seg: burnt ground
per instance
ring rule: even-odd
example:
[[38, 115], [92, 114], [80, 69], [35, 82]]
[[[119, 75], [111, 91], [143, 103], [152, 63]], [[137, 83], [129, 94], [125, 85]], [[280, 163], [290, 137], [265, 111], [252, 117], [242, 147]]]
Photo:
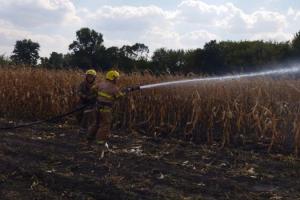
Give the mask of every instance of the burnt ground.
[[282, 199], [300, 199], [300, 161], [291, 156], [278, 154], [268, 154], [261, 150], [254, 151], [247, 149], [228, 148], [220, 149], [216, 146], [196, 145], [191, 143], [169, 138], [153, 138], [135, 134], [127, 134], [120, 132], [115, 133], [109, 144], [109, 148], [88, 143], [84, 140], [79, 138], [76, 133], [76, 127], [57, 125], [45, 125], [32, 128], [26, 128], [12, 131], [0, 132], [0, 200], [29, 199], [78, 199], [82, 200], [105, 199], [200, 199], [206, 200], [223, 199], [271, 199], [275, 200]]

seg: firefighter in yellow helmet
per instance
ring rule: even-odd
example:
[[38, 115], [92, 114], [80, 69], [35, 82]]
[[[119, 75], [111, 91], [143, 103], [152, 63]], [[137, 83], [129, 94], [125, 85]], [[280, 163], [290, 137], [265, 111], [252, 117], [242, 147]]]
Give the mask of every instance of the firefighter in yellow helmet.
[[93, 137], [96, 137], [96, 141], [98, 144], [102, 144], [110, 138], [111, 132], [110, 127], [111, 129], [112, 117], [112, 111], [113, 103], [119, 98], [123, 96], [128, 92], [139, 89], [139, 87], [135, 87], [127, 88], [121, 91], [117, 85], [118, 80], [120, 76], [119, 71], [112, 70], [106, 73], [106, 79], [96, 86], [98, 95], [97, 100], [97, 119], [91, 127], [89, 131], [89, 139], [93, 139]]
[[92, 104], [84, 110], [79, 113], [77, 117], [79, 122], [80, 127], [79, 134], [80, 136], [87, 135], [88, 129], [88, 124], [93, 112], [93, 104], [95, 104], [97, 97], [97, 91], [95, 90], [95, 86], [96, 78], [97, 74], [95, 70], [91, 69], [90, 69], [85, 72], [85, 77], [84, 81], [80, 84], [78, 90], [79, 102], [79, 106], [82, 106], [88, 104]]

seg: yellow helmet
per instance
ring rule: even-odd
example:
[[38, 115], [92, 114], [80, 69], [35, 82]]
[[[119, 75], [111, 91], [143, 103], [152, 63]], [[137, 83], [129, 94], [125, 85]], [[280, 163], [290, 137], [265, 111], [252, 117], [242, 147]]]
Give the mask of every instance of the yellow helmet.
[[88, 75], [96, 76], [97, 74], [97, 73], [94, 69], [91, 69], [87, 70], [85, 74]]
[[109, 80], [113, 81], [114, 80], [120, 77], [120, 75], [118, 71], [112, 70], [106, 73], [106, 79]]

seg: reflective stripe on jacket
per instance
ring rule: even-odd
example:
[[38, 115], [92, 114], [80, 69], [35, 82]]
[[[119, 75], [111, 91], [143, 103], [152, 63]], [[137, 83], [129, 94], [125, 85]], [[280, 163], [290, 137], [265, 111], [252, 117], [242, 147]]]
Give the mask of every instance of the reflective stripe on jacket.
[[[102, 81], [97, 87], [98, 92], [98, 96], [97, 99], [101, 107], [102, 104], [102, 109], [107, 108], [111, 108], [115, 100], [124, 95], [116, 85], [111, 82], [107, 81]], [[108, 109], [105, 110], [108, 111]]]

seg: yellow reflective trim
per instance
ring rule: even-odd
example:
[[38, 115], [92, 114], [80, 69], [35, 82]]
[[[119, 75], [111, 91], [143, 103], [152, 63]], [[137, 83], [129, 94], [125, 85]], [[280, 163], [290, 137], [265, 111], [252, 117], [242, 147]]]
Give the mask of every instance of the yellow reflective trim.
[[115, 96], [118, 98], [124, 96], [125, 96], [125, 94], [121, 92], [120, 92]]
[[112, 109], [110, 108], [103, 108], [98, 111], [102, 112], [112, 112]]
[[113, 99], [113, 96], [109, 95], [108, 93], [102, 92], [98, 92], [98, 95], [105, 98], [109, 99]]

